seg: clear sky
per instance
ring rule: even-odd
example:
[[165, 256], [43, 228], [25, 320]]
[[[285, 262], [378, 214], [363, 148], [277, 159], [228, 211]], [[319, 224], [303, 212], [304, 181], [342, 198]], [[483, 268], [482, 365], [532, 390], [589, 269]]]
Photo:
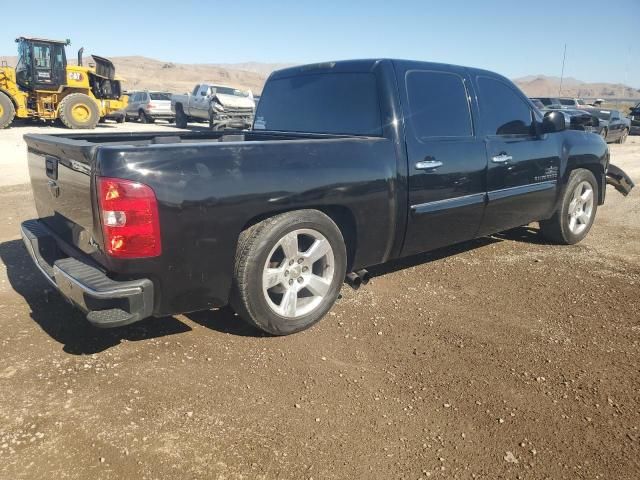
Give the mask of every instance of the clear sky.
[[523, 1], [515, 0], [443, 0], [433, 1], [369, 0], [339, 1], [329, 0], [195, 1], [129, 0], [86, 1], [66, 0], [61, 2], [41, 1], [3, 1], [0, 55], [15, 55], [14, 37], [24, 35], [72, 39], [69, 57], [82, 45], [86, 52], [107, 56], [140, 55], [167, 61], [186, 63], [235, 63], [251, 61], [274, 63], [305, 63], [346, 58], [394, 57], [445, 62], [486, 68], [514, 78], [532, 74], [560, 76], [563, 48], [567, 44], [565, 75], [586, 81], [621, 82], [640, 89], [640, 0]]

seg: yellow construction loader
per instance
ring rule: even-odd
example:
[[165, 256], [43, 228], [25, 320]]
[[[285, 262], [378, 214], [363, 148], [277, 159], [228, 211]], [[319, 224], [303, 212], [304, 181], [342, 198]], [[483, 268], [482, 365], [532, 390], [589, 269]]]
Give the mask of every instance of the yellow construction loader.
[[115, 69], [112, 62], [105, 58], [92, 55], [95, 64], [87, 67], [83, 66], [82, 49], [78, 52], [78, 65], [67, 65], [65, 46], [70, 44], [69, 40], [61, 41], [23, 37], [16, 39], [18, 45], [18, 62], [15, 68], [7, 66], [5, 62], [0, 67], [0, 129], [8, 127], [15, 118], [32, 118], [46, 120], [59, 119], [66, 127], [74, 129], [94, 129], [101, 119], [126, 107], [126, 99], [121, 92], [121, 81], [115, 77]]

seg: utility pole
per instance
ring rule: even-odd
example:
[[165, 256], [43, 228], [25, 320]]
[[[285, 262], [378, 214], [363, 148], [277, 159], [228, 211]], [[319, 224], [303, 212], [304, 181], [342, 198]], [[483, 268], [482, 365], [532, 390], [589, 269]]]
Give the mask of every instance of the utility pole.
[[564, 51], [562, 65], [561, 75], [560, 80], [560, 84], [558, 96], [560, 97], [561, 96], [563, 81], [564, 72], [566, 56], [566, 46], [567, 48], [566, 42], [564, 46]]

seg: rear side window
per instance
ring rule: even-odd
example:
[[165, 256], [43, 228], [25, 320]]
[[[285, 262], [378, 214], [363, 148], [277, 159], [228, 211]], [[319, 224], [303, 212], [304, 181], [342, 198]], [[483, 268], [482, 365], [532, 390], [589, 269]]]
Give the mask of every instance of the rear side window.
[[409, 112], [409, 123], [416, 139], [423, 140], [432, 137], [468, 137], [473, 135], [471, 118], [467, 94], [462, 78], [456, 74], [445, 72], [421, 71], [411, 71], [406, 74], [406, 84]]
[[253, 129], [316, 133], [380, 136], [382, 134], [380, 110], [375, 76], [370, 73], [318, 73], [271, 80], [267, 82], [259, 103]]
[[150, 94], [151, 100], [159, 100], [157, 101], [163, 100], [167, 100], [167, 101], [171, 100], [171, 97], [169, 93], [152, 93]]
[[484, 133], [488, 135], [530, 135], [532, 131], [532, 112], [528, 104], [518, 95], [514, 89], [503, 82], [492, 78], [484, 77], [478, 77], [480, 114]]

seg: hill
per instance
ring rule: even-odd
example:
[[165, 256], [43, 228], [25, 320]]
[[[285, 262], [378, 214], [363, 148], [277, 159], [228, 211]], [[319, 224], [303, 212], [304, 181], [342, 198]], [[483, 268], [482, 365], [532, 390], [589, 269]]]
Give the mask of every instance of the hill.
[[[250, 62], [231, 64], [183, 64], [163, 61], [140, 56], [112, 57], [118, 75], [124, 79], [125, 90], [144, 89], [157, 89], [179, 93], [190, 91], [195, 84], [204, 81], [227, 84], [243, 88], [249, 88], [255, 93], [261, 92], [265, 80], [272, 71], [290, 66], [291, 64]], [[623, 98], [640, 99], [640, 90], [621, 84], [599, 83], [588, 83], [567, 76], [563, 81], [562, 96], [594, 98]], [[528, 96], [557, 96], [559, 91], [560, 77], [538, 75], [530, 75], [513, 80]], [[17, 58], [0, 56], [0, 61], [4, 60], [10, 65], [15, 65]], [[92, 60], [87, 58], [83, 61], [87, 64]]]
[[[571, 78], [565, 78], [562, 83], [562, 96], [567, 97], [601, 98], [605, 99], [610, 98], [633, 98], [640, 99], [640, 89], [636, 89], [622, 84], [600, 83], [587, 83]], [[513, 80], [528, 96], [558, 96], [560, 87], [560, 78], [541, 75], [536, 75]]]

